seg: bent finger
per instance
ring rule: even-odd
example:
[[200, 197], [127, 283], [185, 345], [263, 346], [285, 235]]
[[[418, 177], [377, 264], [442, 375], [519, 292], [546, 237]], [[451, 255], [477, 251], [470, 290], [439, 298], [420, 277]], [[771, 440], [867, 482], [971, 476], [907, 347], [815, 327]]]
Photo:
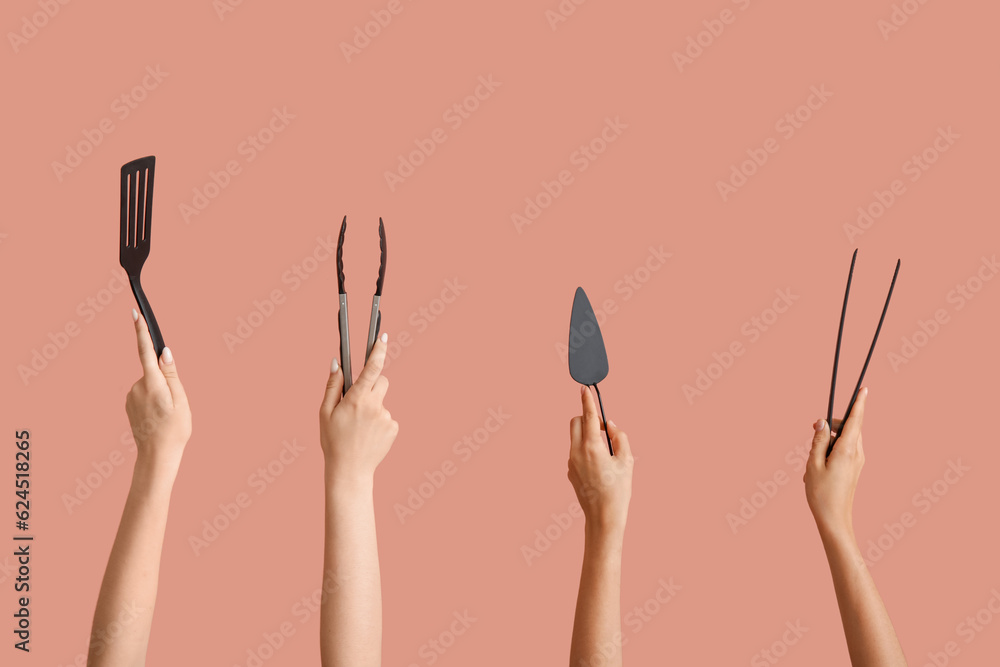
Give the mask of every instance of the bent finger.
[[382, 333], [380, 338], [376, 340], [369, 357], [363, 369], [356, 382], [352, 386], [353, 390], [356, 386], [358, 391], [371, 391], [376, 381], [381, 374], [384, 366], [387, 348], [387, 333]]
[[331, 364], [331, 369], [321, 407], [323, 413], [328, 415], [332, 413], [334, 409], [341, 399], [344, 380], [344, 376], [336, 358], [334, 358]]

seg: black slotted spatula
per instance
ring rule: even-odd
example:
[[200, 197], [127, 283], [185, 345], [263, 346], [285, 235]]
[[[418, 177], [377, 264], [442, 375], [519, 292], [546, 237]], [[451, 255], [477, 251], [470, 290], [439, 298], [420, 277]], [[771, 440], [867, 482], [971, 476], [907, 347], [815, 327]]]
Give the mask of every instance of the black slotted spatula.
[[[573, 302], [569, 336], [568, 357], [570, 374], [575, 381], [583, 385], [594, 386], [597, 394], [601, 412], [601, 420], [606, 424], [602, 399], [597, 384], [608, 376], [609, 369], [608, 358], [599, 325], [588, 298], [582, 287], [578, 287]], [[609, 450], [613, 457], [614, 450], [610, 434], [605, 427]]]
[[127, 163], [121, 167], [120, 228], [120, 264], [127, 272], [131, 288], [141, 313], [147, 324], [157, 358], [162, 354], [164, 342], [154, 315], [140, 282], [140, 272], [150, 252], [151, 221], [155, 160], [155, 156], [147, 156]]

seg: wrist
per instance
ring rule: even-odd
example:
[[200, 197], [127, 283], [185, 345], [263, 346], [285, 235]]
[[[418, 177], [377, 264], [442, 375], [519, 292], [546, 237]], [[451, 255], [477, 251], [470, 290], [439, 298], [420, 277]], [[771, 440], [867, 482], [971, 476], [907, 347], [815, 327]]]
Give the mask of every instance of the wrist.
[[374, 480], [373, 474], [368, 474], [355, 471], [342, 471], [328, 463], [325, 467], [325, 482], [328, 493], [344, 494], [353, 496], [362, 495], [370, 496], [373, 494]]
[[620, 547], [624, 539], [625, 523], [625, 519], [596, 519], [589, 517], [585, 517], [585, 540], [587, 544], [601, 545], [606, 546], [616, 546]]
[[137, 456], [133, 471], [133, 487], [141, 489], [170, 491], [179, 471], [180, 457], [170, 457], [162, 455], [154, 455], [144, 454], [140, 452]]
[[852, 547], [856, 548], [856, 540], [852, 525], [849, 523], [824, 523], [817, 521], [817, 526], [822, 540], [827, 549], [832, 548], [848, 548]]

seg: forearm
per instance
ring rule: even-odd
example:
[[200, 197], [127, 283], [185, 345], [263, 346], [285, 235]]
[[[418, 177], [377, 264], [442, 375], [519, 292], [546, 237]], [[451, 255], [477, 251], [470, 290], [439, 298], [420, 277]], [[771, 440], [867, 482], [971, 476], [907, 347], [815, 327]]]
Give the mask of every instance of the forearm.
[[[570, 658], [570, 667], [587, 667], [599, 663], [608, 667], [618, 667], [622, 666], [620, 611], [621, 563], [623, 540], [623, 529], [606, 530], [595, 527], [589, 521], [585, 527], [585, 550], [573, 630]], [[597, 654], [603, 655], [605, 660], [593, 661]]]
[[906, 660], [888, 614], [851, 530], [820, 530], [829, 563], [851, 660], [853, 667], [906, 667]]
[[88, 660], [90, 667], [142, 665], [145, 661], [157, 591], [159, 567], [171, 493], [177, 466], [137, 460], [133, 473], [132, 482], [102, 584], [94, 616]]
[[326, 511], [323, 595], [321, 606], [321, 657], [323, 667], [377, 667], [381, 661], [382, 618], [380, 580], [374, 510], [372, 479], [336, 479], [328, 473], [326, 485]]

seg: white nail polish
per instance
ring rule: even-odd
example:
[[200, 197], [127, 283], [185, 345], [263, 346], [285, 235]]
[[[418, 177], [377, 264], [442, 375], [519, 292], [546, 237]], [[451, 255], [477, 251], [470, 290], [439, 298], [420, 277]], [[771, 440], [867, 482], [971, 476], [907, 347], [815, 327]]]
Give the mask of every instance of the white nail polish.
[[138, 317], [138, 313], [134, 307], [131, 312], [132, 312], [133, 321], [137, 323]]
[[380, 340], [383, 342], [387, 342], [387, 333], [383, 332], [381, 335]]
[[161, 356], [162, 359], [165, 364], [172, 364], [174, 360], [173, 359], [172, 353], [169, 347], [164, 347]]
[[331, 365], [331, 372], [333, 373], [337, 373], [339, 366], [338, 362], [336, 358], [334, 358]]

